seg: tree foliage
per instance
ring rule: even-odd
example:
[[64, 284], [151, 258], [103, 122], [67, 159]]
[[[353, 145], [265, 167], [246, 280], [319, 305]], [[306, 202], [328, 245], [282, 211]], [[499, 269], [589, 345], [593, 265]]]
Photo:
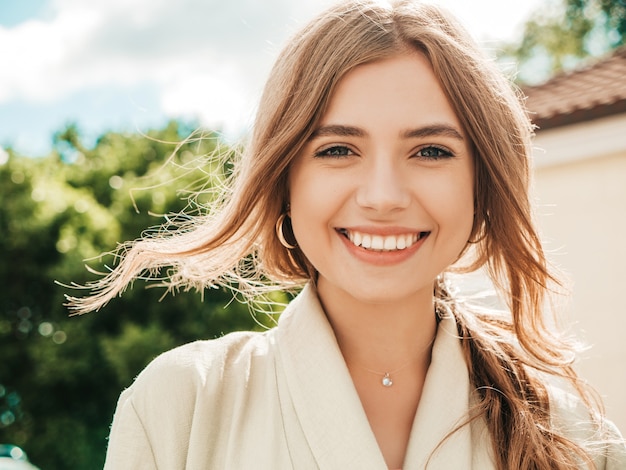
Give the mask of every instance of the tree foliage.
[[164, 222], [157, 214], [177, 213], [190, 204], [184, 189], [195, 190], [219, 181], [222, 171], [195, 157], [220, 150], [217, 134], [206, 133], [203, 139], [194, 139], [184, 144], [171, 156], [175, 146], [190, 129], [173, 121], [165, 127], [145, 135], [113, 133], [103, 134], [92, 148], [84, 147], [77, 126], [69, 126], [54, 136], [55, 149], [47, 158], [35, 159], [17, 155], [9, 149], [9, 160], [0, 165], [0, 320], [0, 441], [22, 446], [35, 464], [46, 470], [102, 468], [108, 432], [117, 397], [147, 363], [162, 351], [196, 339], [213, 338], [234, 330], [259, 329], [258, 320], [271, 325], [270, 318], [253, 318], [245, 305], [232, 301], [232, 293], [214, 289], [201, 295], [187, 294], [167, 297], [160, 301], [163, 291], [142, 288], [141, 283], [97, 313], [71, 318], [63, 305], [67, 290], [54, 281], [84, 283], [94, 278], [83, 266], [87, 258], [96, 269], [114, 261], [111, 256], [100, 256], [121, 242], [137, 238], [146, 228]]
[[505, 46], [500, 56], [502, 62], [514, 60], [519, 71], [519, 80], [524, 83], [533, 84], [544, 80], [556, 73], [573, 68], [587, 57], [602, 55], [625, 44], [626, 40], [626, 0], [551, 0], [541, 5], [525, 23], [521, 41]]

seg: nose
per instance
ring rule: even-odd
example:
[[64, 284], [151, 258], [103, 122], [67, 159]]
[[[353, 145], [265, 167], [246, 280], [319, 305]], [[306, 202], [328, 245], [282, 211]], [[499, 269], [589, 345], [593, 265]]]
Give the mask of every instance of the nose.
[[410, 193], [405, 171], [403, 175], [402, 169], [390, 159], [378, 159], [365, 167], [365, 171], [363, 171], [356, 195], [356, 200], [360, 207], [374, 210], [378, 212], [383, 213], [406, 208], [410, 203]]

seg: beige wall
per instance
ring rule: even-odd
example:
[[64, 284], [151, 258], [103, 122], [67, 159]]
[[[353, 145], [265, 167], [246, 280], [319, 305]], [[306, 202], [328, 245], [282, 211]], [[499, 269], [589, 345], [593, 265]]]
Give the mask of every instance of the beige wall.
[[604, 398], [608, 415], [626, 435], [626, 115], [538, 133], [535, 143], [535, 195], [538, 206], [538, 220], [550, 259], [569, 275], [573, 292], [570, 308], [577, 335], [592, 348], [583, 354], [578, 368], [582, 376], [592, 383]]

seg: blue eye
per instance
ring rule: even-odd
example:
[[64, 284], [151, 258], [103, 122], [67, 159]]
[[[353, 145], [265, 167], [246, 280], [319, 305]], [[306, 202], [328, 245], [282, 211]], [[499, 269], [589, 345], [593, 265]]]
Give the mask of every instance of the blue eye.
[[331, 146], [315, 152], [314, 157], [327, 157], [336, 158], [349, 156], [355, 154], [348, 147], [339, 145]]
[[455, 156], [451, 152], [443, 148], [435, 146], [428, 146], [419, 150], [415, 155], [420, 158], [426, 159], [430, 159], [435, 160], [449, 158]]

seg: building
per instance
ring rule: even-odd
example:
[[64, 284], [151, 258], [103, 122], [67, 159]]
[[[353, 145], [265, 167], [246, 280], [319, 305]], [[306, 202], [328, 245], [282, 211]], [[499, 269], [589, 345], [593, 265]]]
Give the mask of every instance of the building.
[[604, 396], [607, 414], [626, 434], [626, 47], [584, 68], [557, 76], [544, 84], [524, 89], [528, 97], [527, 105], [533, 121], [538, 127], [534, 144], [534, 194], [538, 207], [537, 219], [550, 259], [567, 274], [571, 282], [572, 296], [569, 307], [576, 334], [591, 348], [583, 354], [577, 370]]

